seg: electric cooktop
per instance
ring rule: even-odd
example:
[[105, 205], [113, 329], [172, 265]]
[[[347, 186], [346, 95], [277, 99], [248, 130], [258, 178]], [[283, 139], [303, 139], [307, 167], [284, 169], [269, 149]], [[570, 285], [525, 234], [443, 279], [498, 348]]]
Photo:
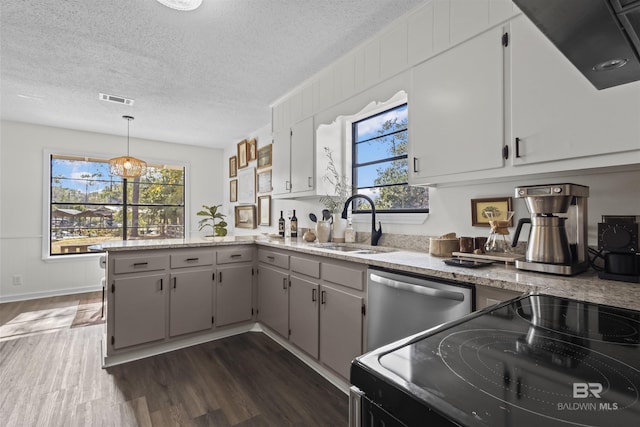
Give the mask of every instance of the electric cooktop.
[[351, 382], [375, 403], [407, 425], [420, 425], [430, 413], [435, 413], [454, 423], [465, 426], [623, 426], [640, 425], [640, 312], [544, 295], [534, 295], [520, 298], [492, 309], [478, 312], [454, 322], [381, 348], [357, 358], [352, 365]]

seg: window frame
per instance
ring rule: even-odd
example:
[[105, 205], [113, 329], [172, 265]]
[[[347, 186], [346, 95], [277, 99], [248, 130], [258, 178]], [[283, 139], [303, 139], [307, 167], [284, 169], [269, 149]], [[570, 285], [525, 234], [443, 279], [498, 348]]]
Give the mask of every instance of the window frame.
[[[72, 254], [51, 254], [51, 233], [52, 191], [51, 184], [52, 162], [52, 156], [61, 156], [76, 157], [90, 159], [107, 160], [113, 157], [113, 153], [85, 152], [81, 153], [77, 150], [50, 149], [43, 150], [42, 202], [42, 259], [48, 262], [83, 258], [96, 257], [102, 254], [98, 252], [87, 252]], [[190, 176], [189, 169], [191, 164], [181, 161], [161, 159], [152, 159], [145, 157], [145, 160], [150, 164], [158, 164], [160, 165], [169, 164], [173, 166], [182, 167], [184, 172], [184, 188], [183, 192], [184, 202], [183, 210], [184, 218], [183, 222], [184, 226], [184, 237], [185, 239], [190, 229], [189, 188]]]
[[[379, 116], [400, 108], [406, 106], [407, 110], [410, 108], [408, 101], [405, 99], [400, 102], [384, 105], [384, 104], [374, 110], [359, 115], [348, 123], [350, 131], [348, 136], [350, 141], [351, 151], [351, 180], [354, 194], [357, 193], [359, 188], [380, 188], [396, 186], [409, 186], [408, 179], [408, 169], [407, 172], [407, 181], [399, 184], [390, 184], [371, 187], [357, 187], [356, 169], [360, 167], [394, 161], [403, 159], [407, 159], [407, 169], [409, 168], [408, 160], [409, 150], [405, 155], [387, 157], [360, 164], [356, 163], [357, 153], [357, 144], [369, 141], [376, 139], [383, 138], [402, 132], [406, 132], [408, 141], [409, 135], [409, 123], [407, 118], [407, 126], [405, 130], [394, 131], [378, 137], [356, 142], [356, 132], [357, 124]], [[376, 208], [376, 214], [396, 216], [398, 220], [402, 217], [404, 223], [413, 222], [406, 220], [416, 214], [422, 216], [429, 213], [429, 208], [417, 209], [380, 209]], [[370, 214], [372, 210], [356, 209], [352, 204], [351, 211], [354, 219], [361, 214]]]

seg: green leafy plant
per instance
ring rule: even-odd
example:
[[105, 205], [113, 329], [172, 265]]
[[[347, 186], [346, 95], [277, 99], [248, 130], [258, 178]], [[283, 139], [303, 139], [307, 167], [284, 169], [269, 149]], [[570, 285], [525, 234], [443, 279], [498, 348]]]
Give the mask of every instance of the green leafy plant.
[[196, 215], [205, 217], [207, 217], [199, 221], [199, 230], [201, 231], [207, 227], [211, 227], [216, 236], [227, 236], [227, 230], [226, 228], [228, 224], [224, 221], [225, 215], [217, 210], [223, 205], [217, 205], [209, 206], [203, 205], [203, 210], [199, 211]]

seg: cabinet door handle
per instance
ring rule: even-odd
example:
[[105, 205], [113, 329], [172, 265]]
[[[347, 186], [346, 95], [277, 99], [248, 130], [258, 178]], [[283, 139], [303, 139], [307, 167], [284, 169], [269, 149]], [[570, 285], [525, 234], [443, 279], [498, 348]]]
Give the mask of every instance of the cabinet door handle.
[[275, 256], [267, 256], [267, 259], [272, 260], [272, 261], [275, 260]]
[[285, 190], [291, 190], [291, 185], [290, 181], [286, 180], [288, 181], [285, 181]]
[[163, 280], [161, 277], [160, 282], [160, 290], [163, 291]]
[[237, 258], [243, 256], [240, 254], [233, 254], [229, 256], [232, 258]]
[[283, 278], [283, 289], [286, 290], [287, 288], [287, 278]]
[[222, 283], [222, 274], [221, 270], [218, 274], [219, 282], [221, 285]]
[[316, 302], [317, 298], [317, 293], [316, 289], [312, 289], [312, 302]]
[[416, 173], [418, 172], [418, 159], [417, 157], [413, 157], [413, 172]]
[[148, 265], [148, 262], [137, 262], [139, 263], [134, 263], [133, 266], [135, 267], [139, 267]]
[[520, 158], [520, 143], [521, 139], [518, 137], [516, 137], [515, 140], [515, 156], [516, 158]]
[[308, 187], [311, 188], [313, 187], [313, 185], [312, 181], [313, 177], [309, 176], [308, 179]]
[[177, 285], [177, 279], [175, 276], [173, 279], [173, 288], [176, 289]]
[[186, 261], [188, 262], [197, 261], [200, 259], [196, 257], [197, 258], [187, 258]]
[[326, 291], [321, 291], [321, 304], [326, 304]]

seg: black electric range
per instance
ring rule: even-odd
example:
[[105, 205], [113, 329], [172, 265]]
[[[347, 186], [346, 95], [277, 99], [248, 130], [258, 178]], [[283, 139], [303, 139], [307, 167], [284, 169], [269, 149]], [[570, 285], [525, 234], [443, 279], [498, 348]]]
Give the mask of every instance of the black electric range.
[[377, 425], [431, 426], [446, 425], [475, 426], [640, 426], [640, 312], [545, 295], [529, 295], [476, 313], [378, 349], [357, 358], [351, 368], [352, 400], [355, 393], [362, 409], [357, 409], [357, 423], [364, 426]]

